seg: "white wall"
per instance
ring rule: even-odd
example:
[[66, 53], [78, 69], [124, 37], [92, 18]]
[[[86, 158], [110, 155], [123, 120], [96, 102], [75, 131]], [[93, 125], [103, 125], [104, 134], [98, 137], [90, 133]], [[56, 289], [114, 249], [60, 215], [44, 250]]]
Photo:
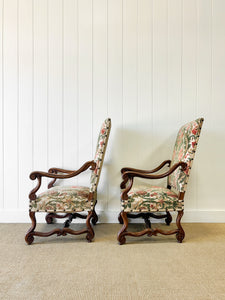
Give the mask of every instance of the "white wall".
[[[97, 209], [101, 214], [101, 221], [115, 222], [120, 208], [119, 197], [120, 169], [125, 166], [151, 169], [165, 159], [170, 159], [177, 131], [182, 124], [198, 117], [206, 117], [185, 200], [185, 221], [225, 222], [224, 179], [225, 119], [225, 0], [219, 0], [92, 0], [0, 0], [0, 89], [1, 93], [0, 114], [0, 222], [28, 222], [28, 194], [33, 185], [28, 176], [32, 170], [45, 170], [54, 166], [76, 169], [84, 162], [93, 158], [99, 128], [102, 121], [109, 116], [112, 120], [112, 130], [99, 188], [99, 200]], [[87, 184], [89, 175], [82, 175], [73, 181], [77, 184]]]

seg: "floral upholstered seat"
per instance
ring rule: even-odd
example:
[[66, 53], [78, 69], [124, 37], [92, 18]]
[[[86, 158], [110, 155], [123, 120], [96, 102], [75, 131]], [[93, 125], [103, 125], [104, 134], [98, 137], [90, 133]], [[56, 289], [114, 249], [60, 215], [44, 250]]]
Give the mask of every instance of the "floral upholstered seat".
[[90, 188], [81, 186], [55, 186], [42, 193], [34, 200], [30, 201], [30, 210], [33, 212], [79, 212], [92, 210], [91, 209], [92, 202], [88, 200]]
[[[178, 133], [172, 156], [172, 160], [167, 160], [162, 163], [156, 168], [152, 170], [143, 170], [125, 167], [121, 171], [123, 180], [121, 184], [121, 202], [122, 210], [119, 216], [119, 222], [124, 225], [118, 234], [118, 240], [121, 245], [126, 242], [125, 235], [136, 236], [141, 236], [145, 234], [149, 236], [159, 233], [167, 235], [175, 233], [179, 243], [184, 239], [185, 234], [180, 222], [184, 208], [184, 197], [187, 185], [201, 130], [204, 118], [199, 118], [182, 126]], [[169, 212], [174, 210], [178, 212], [176, 223], [178, 227], [176, 230], [164, 231], [160, 229], [151, 230], [151, 224], [148, 217], [158, 218], [165, 218], [166, 224], [168, 225], [172, 222], [172, 217]], [[145, 186], [138, 189], [133, 187], [133, 182], [135, 177], [150, 179], [159, 179], [167, 177], [167, 187], [151, 186], [152, 187]], [[146, 224], [148, 228], [140, 232], [127, 232], [128, 218], [134, 218], [141, 217], [145, 219]], [[167, 172], [160, 174], [152, 174], [162, 169], [167, 164], [170, 168]], [[166, 213], [163, 215], [156, 215], [152, 212], [164, 212]]]
[[[30, 203], [29, 213], [32, 223], [32, 225], [25, 237], [27, 244], [31, 244], [34, 240], [34, 236], [39, 236], [46, 237], [53, 234], [62, 235], [71, 234], [76, 235], [84, 233], [87, 233], [86, 237], [89, 242], [91, 242], [94, 236], [94, 231], [90, 223], [91, 220], [93, 225], [97, 224], [98, 218], [95, 209], [97, 201], [97, 189], [109, 136], [111, 127], [111, 121], [108, 117], [103, 123], [101, 127], [97, 143], [96, 151], [94, 159], [83, 164], [81, 168], [75, 171], [56, 168], [51, 168], [46, 172], [35, 171], [30, 174], [30, 179], [34, 180], [37, 179], [37, 186], [29, 193]], [[65, 221], [63, 229], [57, 228], [49, 232], [36, 232], [36, 219], [35, 214], [38, 212], [47, 212], [46, 221], [48, 224], [52, 223], [54, 218], [69, 218]], [[63, 179], [72, 178], [89, 169], [92, 170], [90, 177], [89, 186], [54, 186], [57, 179]], [[76, 231], [68, 228], [73, 219], [78, 217], [86, 220], [86, 228]], [[52, 178], [53, 179], [48, 185], [48, 190], [36, 196], [36, 194], [40, 187], [42, 182], [42, 177]], [[86, 212], [86, 214], [81, 214], [81, 212]], [[61, 213], [65, 213], [62, 216]]]
[[144, 187], [133, 188], [132, 191], [128, 192], [128, 199], [123, 201], [123, 208], [125, 212], [150, 212], [163, 211], [167, 210], [169, 211], [180, 210], [183, 208], [181, 200], [178, 200], [178, 195], [169, 189], [163, 187], [155, 186], [148, 186], [150, 187], [142, 186]]

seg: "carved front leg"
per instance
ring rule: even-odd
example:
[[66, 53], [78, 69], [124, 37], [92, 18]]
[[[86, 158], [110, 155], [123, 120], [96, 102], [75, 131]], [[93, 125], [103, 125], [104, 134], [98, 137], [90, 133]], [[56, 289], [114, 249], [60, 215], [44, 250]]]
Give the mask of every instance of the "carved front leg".
[[92, 216], [92, 224], [95, 225], [96, 225], [96, 224], [98, 221], [98, 217], [95, 211], [95, 209], [93, 209]]
[[182, 211], [178, 211], [178, 213], [177, 217], [176, 222], [178, 229], [178, 231], [176, 235], [177, 240], [179, 243], [183, 243], [182, 242], [185, 236], [185, 233], [182, 227], [180, 222], [183, 215], [183, 209]]
[[25, 240], [28, 245], [32, 244], [34, 240], [33, 234], [34, 230], [36, 227], [36, 223], [35, 212], [31, 212], [30, 210], [29, 215], [30, 217], [32, 222], [32, 226], [31, 227], [28, 231], [25, 237]]
[[127, 213], [123, 211], [120, 214], [121, 217], [123, 221], [123, 225], [121, 229], [118, 234], [117, 239], [120, 245], [123, 245], [126, 241], [125, 235], [127, 227], [128, 227], [128, 222]]
[[86, 238], [88, 242], [91, 242], [94, 237], [95, 233], [94, 235], [94, 231], [90, 223], [90, 221], [93, 217], [93, 211], [89, 211], [88, 214], [86, 221], [87, 228], [88, 232], [87, 233]]
[[118, 216], [118, 220], [120, 224], [123, 224], [123, 220], [121, 215], [121, 211]]

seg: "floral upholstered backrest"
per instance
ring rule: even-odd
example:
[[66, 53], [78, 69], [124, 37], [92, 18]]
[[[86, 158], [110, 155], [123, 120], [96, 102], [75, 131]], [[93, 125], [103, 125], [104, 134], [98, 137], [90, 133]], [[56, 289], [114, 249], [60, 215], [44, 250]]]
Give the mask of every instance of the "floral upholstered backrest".
[[91, 186], [90, 190], [91, 192], [95, 192], [97, 190], [97, 186], [98, 184], [101, 171], [105, 154], [106, 149], [110, 132], [111, 126], [111, 119], [107, 118], [102, 124], [98, 139], [95, 156], [94, 160], [96, 163], [96, 167], [94, 171], [92, 171], [91, 180]]
[[190, 173], [190, 171], [195, 154], [202, 126], [204, 119], [200, 118], [188, 123], [181, 127], [178, 133], [174, 148], [173, 153], [171, 164], [171, 168], [175, 164], [179, 162], [187, 162], [187, 167], [185, 171], [182, 170], [181, 167], [177, 168], [168, 178], [168, 184], [173, 188], [180, 192], [185, 192], [187, 184]]

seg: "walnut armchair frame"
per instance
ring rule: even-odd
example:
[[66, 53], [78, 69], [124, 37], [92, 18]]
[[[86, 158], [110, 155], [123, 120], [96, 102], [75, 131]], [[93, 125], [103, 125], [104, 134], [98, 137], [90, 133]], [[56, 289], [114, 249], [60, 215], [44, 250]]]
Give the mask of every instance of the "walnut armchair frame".
[[[34, 236], [47, 237], [57, 233], [57, 236], [70, 234], [75, 235], [79, 235], [87, 232], [86, 238], [90, 243], [94, 237], [94, 232], [91, 226], [90, 222], [92, 219], [92, 225], [97, 225], [98, 217], [94, 209], [87, 214], [89, 215], [82, 215], [78, 213], [67, 213], [63, 215], [60, 215], [56, 213], [48, 213], [45, 218], [47, 223], [49, 224], [53, 223], [53, 218], [69, 218], [64, 224], [64, 228], [62, 229], [57, 228], [45, 233], [35, 231], [36, 225], [36, 221], [35, 212], [30, 211], [29, 213], [32, 223], [32, 225], [25, 237], [26, 244], [30, 244], [34, 241]], [[42, 177], [52, 178], [53, 180], [48, 184], [48, 188], [53, 187], [57, 179], [65, 179], [72, 178], [76, 176], [90, 168], [90, 170], [94, 170], [97, 164], [93, 161], [88, 161], [82, 165], [82, 167], [75, 171], [71, 170], [67, 170], [58, 168], [51, 168], [46, 172], [39, 171], [35, 171], [30, 174], [30, 180], [37, 180], [38, 182], [35, 188], [30, 192], [29, 197], [30, 201], [37, 199], [36, 193], [39, 189], [41, 187]], [[73, 218], [77, 217], [86, 219], [86, 224], [87, 228], [77, 231], [70, 229], [69, 226]], [[93, 200], [94, 195], [90, 191], [89, 196], [89, 201]], [[63, 174], [57, 174], [59, 173], [65, 173]]]
[[[111, 119], [107, 118], [102, 124], [98, 138], [94, 160], [88, 161], [81, 166], [78, 170], [67, 170], [54, 167], [49, 169], [48, 172], [35, 171], [30, 174], [30, 180], [37, 180], [37, 186], [29, 193], [30, 205], [29, 214], [32, 224], [25, 237], [26, 244], [31, 244], [34, 240], [34, 236], [47, 237], [55, 234], [64, 236], [68, 234], [77, 235], [87, 233], [86, 238], [90, 243], [94, 237], [94, 231], [91, 224], [96, 225], [98, 218], [95, 208], [97, 201], [97, 189], [109, 136], [111, 127]], [[36, 225], [35, 212], [47, 212], [46, 219], [47, 224], [53, 223], [53, 220], [57, 218], [66, 218], [63, 229], [57, 228], [48, 232], [41, 232], [35, 231]], [[54, 186], [57, 179], [66, 179], [74, 177], [89, 169], [91, 171], [90, 182], [90, 186]], [[86, 228], [76, 231], [69, 228], [72, 220], [76, 218], [86, 219]], [[43, 176], [52, 179], [48, 185], [48, 190], [37, 196], [36, 194], [41, 186]]]
[[[119, 222], [123, 225], [117, 237], [119, 243], [124, 244], [126, 240], [125, 236], [132, 236], [137, 237], [145, 235], [150, 236], [159, 234], [167, 235], [176, 234], [177, 241], [180, 243], [183, 241], [185, 234], [180, 222], [184, 211], [184, 198], [191, 169], [200, 135], [201, 130], [204, 119], [201, 117], [182, 126], [178, 132], [172, 156], [172, 160], [165, 160], [157, 167], [152, 170], [144, 170], [125, 167], [121, 169], [122, 177], [122, 181], [120, 187], [122, 189], [121, 194], [122, 211], [120, 213], [118, 217]], [[152, 230], [149, 218], [151, 217], [159, 219], [164, 218], [167, 225], [169, 225], [172, 221], [172, 217], [169, 211], [177, 211], [178, 214], [176, 219], [177, 229], [166, 231], [157, 228]], [[135, 176], [136, 177], [147, 179], [156, 179], [167, 178], [167, 187], [153, 186], [147, 186], [139, 190], [135, 188], [132, 189]], [[127, 231], [128, 223], [128, 218], [139, 218], [139, 217], [143, 218], [147, 227], [146, 229], [138, 232], [131, 232]], [[169, 168], [169, 171], [159, 174], [154, 174], [162, 169], [166, 164]], [[165, 214], [160, 215], [156, 215], [155, 212], [165, 212]]]
[[[118, 219], [119, 223], [123, 225], [121, 229], [118, 234], [117, 238], [120, 245], [125, 244], [126, 240], [125, 236], [130, 236], [139, 237], [145, 235], [150, 236], [159, 234], [168, 235], [176, 234], [177, 241], [181, 243], [184, 238], [185, 234], [180, 222], [183, 215], [183, 210], [180, 211], [178, 211], [176, 222], [178, 228], [174, 230], [166, 231], [157, 228], [152, 230], [151, 226], [150, 217], [158, 219], [166, 218], [165, 219], [166, 224], [169, 225], [172, 221], [172, 217], [169, 211], [162, 215], [157, 215], [151, 212], [143, 212], [136, 214], [128, 213], [124, 211], [120, 212]], [[133, 185], [134, 179], [136, 177], [148, 179], [159, 179], [167, 177], [174, 172], [177, 168], [181, 167], [184, 172], [188, 164], [184, 162], [180, 162], [174, 165], [166, 172], [161, 174], [153, 175], [151, 174], [161, 170], [166, 164], [170, 168], [171, 160], [164, 160], [159, 166], [154, 169], [150, 170], [145, 170], [130, 168], [126, 167], [121, 169], [122, 178], [123, 180], [120, 186], [123, 190], [121, 194], [121, 200], [128, 200], [128, 193], [131, 189]], [[139, 232], [131, 232], [127, 231], [128, 223], [128, 218], [140, 218], [140, 217], [144, 219], [147, 228]], [[178, 199], [183, 200], [185, 191], [178, 194]], [[167, 188], [171, 188], [168, 184]]]

